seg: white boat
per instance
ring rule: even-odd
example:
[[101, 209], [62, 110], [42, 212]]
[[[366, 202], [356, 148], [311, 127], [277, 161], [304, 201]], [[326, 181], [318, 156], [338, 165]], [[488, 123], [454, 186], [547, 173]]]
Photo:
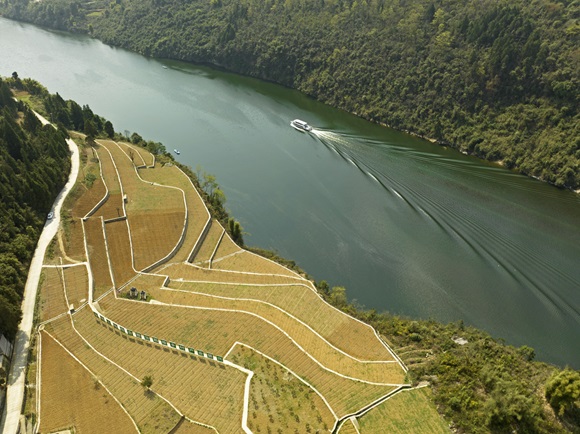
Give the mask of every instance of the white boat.
[[174, 149], [174, 153], [178, 155], [180, 154], [180, 151], [178, 149]]
[[291, 121], [290, 125], [294, 128], [300, 131], [303, 131], [308, 132], [312, 131], [312, 127], [307, 123], [306, 122], [299, 119], [294, 119], [296, 120]]

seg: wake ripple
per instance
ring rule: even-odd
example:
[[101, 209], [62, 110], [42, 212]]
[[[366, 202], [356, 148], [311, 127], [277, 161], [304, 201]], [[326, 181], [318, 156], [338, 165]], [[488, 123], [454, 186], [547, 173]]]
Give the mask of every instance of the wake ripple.
[[[522, 226], [519, 221], [509, 214], [509, 206], [502, 208], [498, 203], [502, 201], [509, 203], [514, 193], [537, 195], [539, 188], [533, 181], [503, 169], [459, 159], [448, 158], [436, 153], [423, 152], [402, 146], [316, 128], [313, 133], [324, 145], [381, 186], [386, 193], [401, 200], [413, 211], [434, 224], [442, 233], [458, 242], [493, 269], [500, 268], [521, 287], [530, 291], [547, 309], [571, 316], [580, 325], [580, 307], [567, 297], [556, 290], [560, 286], [580, 288], [580, 278], [561, 266], [557, 256], [548, 254], [541, 246], [551, 240], [540, 240], [534, 245], [527, 244], [525, 237], [511, 236], [527, 230], [533, 230], [535, 223], [532, 213], [525, 218], [532, 222]], [[560, 192], [542, 190], [543, 200], [554, 201]], [[568, 200], [580, 203], [575, 197], [570, 196]]]

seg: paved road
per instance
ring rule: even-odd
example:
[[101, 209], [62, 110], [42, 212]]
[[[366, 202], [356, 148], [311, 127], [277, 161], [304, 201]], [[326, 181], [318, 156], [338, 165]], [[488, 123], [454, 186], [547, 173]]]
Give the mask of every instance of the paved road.
[[[54, 218], [46, 222], [38, 243], [31, 263], [25, 288], [22, 306], [23, 317], [18, 330], [14, 346], [13, 361], [9, 374], [6, 403], [0, 425], [0, 434], [16, 434], [18, 430], [19, 420], [22, 409], [25, 389], [25, 376], [34, 312], [38, 284], [46, 249], [57, 232], [60, 222], [60, 213], [63, 202], [76, 180], [79, 169], [79, 153], [77, 145], [69, 138], [67, 142], [71, 153], [71, 172], [67, 183], [57, 197], [53, 206]], [[39, 116], [43, 124], [50, 123]]]

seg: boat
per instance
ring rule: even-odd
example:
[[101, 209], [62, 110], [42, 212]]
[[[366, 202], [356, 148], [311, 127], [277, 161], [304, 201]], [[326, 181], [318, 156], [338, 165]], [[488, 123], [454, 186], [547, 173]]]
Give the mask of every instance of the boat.
[[174, 149], [174, 153], [178, 155], [180, 154], [180, 151], [178, 149]]
[[312, 131], [312, 127], [307, 123], [306, 122], [299, 119], [294, 119], [296, 120], [291, 121], [290, 125], [294, 128], [300, 131], [307, 132], [308, 132]]
[[168, 67], [164, 65], [162, 65], [163, 70], [164, 69], [168, 69]]

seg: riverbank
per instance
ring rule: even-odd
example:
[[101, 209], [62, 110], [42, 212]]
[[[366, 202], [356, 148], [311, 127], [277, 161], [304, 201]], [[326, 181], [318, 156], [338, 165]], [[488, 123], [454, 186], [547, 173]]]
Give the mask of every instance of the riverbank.
[[[432, 10], [419, 1], [391, 7], [390, 12], [337, 10], [329, 4], [302, 11], [290, 7], [277, 10], [248, 8], [236, 0], [231, 0], [216, 7], [195, 1], [199, 13], [193, 14], [194, 8], [175, 2], [168, 4], [164, 13], [177, 19], [187, 30], [184, 34], [175, 32], [174, 19], [159, 19], [157, 8], [132, 0], [125, 0], [118, 7], [102, 1], [62, 11], [63, 20], [50, 20], [44, 10], [51, 1], [20, 7], [9, 5], [0, 10], [7, 16], [65, 30], [87, 33], [109, 44], [126, 48], [146, 56], [177, 59], [198, 64], [213, 64], [234, 72], [278, 83], [300, 91], [320, 101], [376, 123], [385, 123], [396, 129], [431, 138], [465, 152], [490, 161], [504, 160], [507, 167], [562, 187], [578, 189], [580, 183], [573, 128], [578, 121], [573, 83], [578, 73], [562, 71], [562, 77], [553, 79], [554, 66], [546, 59], [560, 59], [555, 64], [566, 65], [578, 38], [564, 26], [572, 6], [560, 8], [549, 15], [537, 13], [543, 8], [518, 0], [509, 7], [467, 3], [442, 5]], [[426, 16], [424, 21], [406, 22], [412, 16]], [[504, 52], [510, 53], [509, 62], [500, 62]], [[518, 38], [505, 37], [504, 33], [522, 35]], [[538, 48], [542, 42], [548, 49], [544, 52]]]

